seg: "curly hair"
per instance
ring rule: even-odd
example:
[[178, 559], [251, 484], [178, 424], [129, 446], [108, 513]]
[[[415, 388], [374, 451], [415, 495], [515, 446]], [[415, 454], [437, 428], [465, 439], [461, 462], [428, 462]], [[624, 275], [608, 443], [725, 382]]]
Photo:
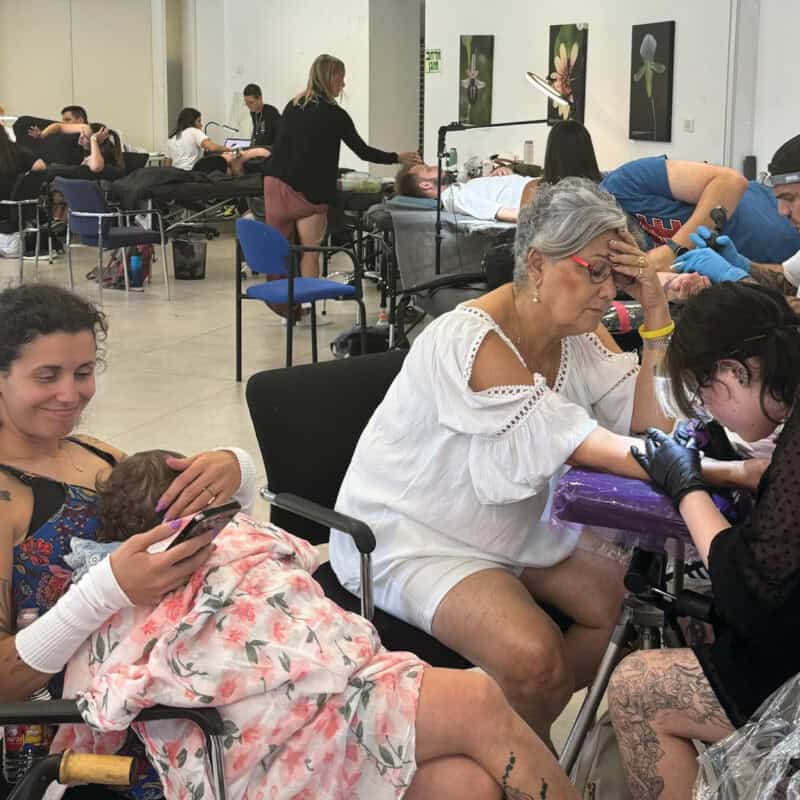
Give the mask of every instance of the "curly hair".
[[96, 483], [98, 524], [97, 539], [104, 542], [124, 541], [132, 535], [151, 529], [162, 522], [164, 513], [155, 511], [159, 499], [179, 473], [166, 465], [166, 456], [182, 458], [182, 454], [170, 451], [155, 449], [134, 454], [117, 464], [105, 478], [98, 478]]
[[105, 314], [88, 301], [60, 287], [46, 284], [24, 284], [0, 292], [0, 372], [8, 373], [13, 363], [20, 357], [23, 347], [41, 336], [57, 333], [74, 334], [89, 330], [93, 335], [97, 344], [106, 340], [108, 326]]

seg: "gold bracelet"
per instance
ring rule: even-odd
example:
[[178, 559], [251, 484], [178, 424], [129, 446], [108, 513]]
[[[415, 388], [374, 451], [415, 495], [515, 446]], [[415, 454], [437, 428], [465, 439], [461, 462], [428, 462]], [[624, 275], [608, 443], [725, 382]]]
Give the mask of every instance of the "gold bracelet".
[[662, 338], [671, 335], [675, 329], [675, 324], [672, 319], [669, 324], [661, 328], [654, 330], [650, 330], [646, 329], [644, 324], [640, 325], [638, 329], [639, 335], [645, 340]]

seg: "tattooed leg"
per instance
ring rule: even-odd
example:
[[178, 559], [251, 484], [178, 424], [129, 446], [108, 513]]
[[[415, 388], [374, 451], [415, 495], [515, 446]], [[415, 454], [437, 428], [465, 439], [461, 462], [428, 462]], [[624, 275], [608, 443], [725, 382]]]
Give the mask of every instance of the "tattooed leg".
[[426, 668], [423, 677], [416, 720], [416, 759], [418, 764], [424, 764], [430, 760], [453, 754], [462, 754], [478, 764], [492, 779], [507, 800], [579, 800], [577, 792], [543, 742], [512, 708], [499, 686], [491, 677], [481, 672]]
[[683, 800], [690, 797], [697, 772], [696, 755], [691, 739], [714, 743], [734, 731], [708, 682], [693, 652], [688, 649], [665, 650], [639, 651], [624, 659], [614, 673], [609, 684], [608, 695], [609, 709], [619, 744], [630, 787], [635, 800]]

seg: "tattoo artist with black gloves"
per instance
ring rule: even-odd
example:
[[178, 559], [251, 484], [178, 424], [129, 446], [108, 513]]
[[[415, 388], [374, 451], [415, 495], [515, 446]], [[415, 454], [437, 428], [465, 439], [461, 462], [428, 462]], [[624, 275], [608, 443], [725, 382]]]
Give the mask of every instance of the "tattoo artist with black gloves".
[[[734, 242], [727, 236], [716, 237], [716, 252], [708, 247], [713, 236], [707, 227], [700, 226], [689, 237], [697, 247], [681, 256], [673, 267], [676, 272], [694, 272], [707, 277], [714, 283], [728, 281], [751, 280], [764, 286], [772, 287], [791, 297], [790, 304], [796, 311], [800, 311], [800, 300], [796, 299], [800, 285], [800, 250], [791, 257], [779, 264], [761, 263], [748, 259], [739, 252]], [[776, 152], [768, 167], [768, 183], [772, 186], [778, 213], [800, 231], [800, 134], [783, 144]]]
[[[673, 403], [685, 417], [699, 417], [698, 407], [750, 443], [780, 433], [770, 465], [762, 459], [729, 462], [732, 467], [759, 478], [755, 508], [749, 521], [732, 526], [715, 507], [701, 472], [701, 452], [650, 428], [643, 453], [634, 448], [633, 455], [655, 484], [673, 499], [709, 572], [715, 606], [714, 643], [687, 648], [636, 652], [622, 661], [609, 684], [609, 707], [632, 792], [636, 798], [690, 797], [697, 772], [696, 755], [691, 739], [713, 744], [744, 724], [761, 703], [788, 679], [800, 671], [800, 556], [798, 471], [800, 467], [800, 405], [796, 402], [800, 381], [800, 318], [779, 292], [749, 283], [726, 281], [689, 298], [663, 361], [662, 371], [669, 381]], [[713, 449], [724, 458], [736, 454], [718, 429]]]

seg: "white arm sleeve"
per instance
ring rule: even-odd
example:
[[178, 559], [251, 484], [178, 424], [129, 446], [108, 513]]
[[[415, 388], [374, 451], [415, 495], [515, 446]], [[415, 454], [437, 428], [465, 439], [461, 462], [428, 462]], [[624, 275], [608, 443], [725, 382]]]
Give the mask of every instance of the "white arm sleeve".
[[251, 513], [254, 504], [256, 492], [256, 469], [254, 461], [248, 452], [242, 448], [234, 447], [219, 447], [214, 450], [224, 450], [232, 453], [236, 458], [239, 465], [241, 477], [240, 484], [232, 499], [240, 503], [242, 510], [246, 513]]
[[42, 673], [54, 674], [59, 672], [90, 635], [100, 628], [107, 619], [122, 608], [133, 605], [120, 587], [112, 570], [110, 558], [105, 558], [89, 570], [79, 583], [73, 584], [50, 610], [15, 635], [15, 645], [20, 659], [30, 668]]

